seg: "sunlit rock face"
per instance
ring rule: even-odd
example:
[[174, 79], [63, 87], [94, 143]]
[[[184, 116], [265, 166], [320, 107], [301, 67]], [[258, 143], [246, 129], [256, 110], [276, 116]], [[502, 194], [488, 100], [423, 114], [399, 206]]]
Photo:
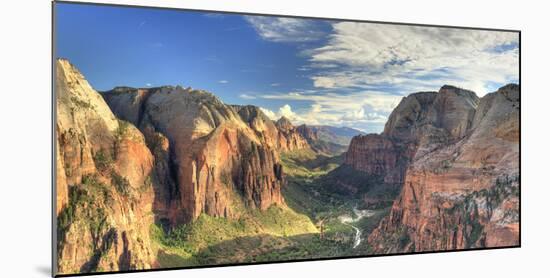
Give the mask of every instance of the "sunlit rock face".
[[[135, 124], [143, 133], [156, 160], [154, 175], [155, 195], [154, 209], [159, 220], [166, 221], [173, 225], [193, 221], [202, 213], [214, 216], [234, 218], [240, 215], [239, 208], [245, 206], [251, 208], [266, 209], [273, 204], [285, 204], [280, 190], [283, 180], [282, 168], [277, 151], [281, 149], [277, 127], [257, 108], [226, 105], [213, 95], [205, 91], [166, 86], [158, 88], [145, 89], [117, 88], [102, 94], [116, 115]], [[285, 148], [293, 146], [285, 142]]]
[[[375, 253], [384, 253], [473, 248], [480, 247], [511, 246], [519, 244], [519, 85], [510, 84], [480, 99], [470, 92], [445, 85], [438, 93], [426, 93], [422, 101], [404, 99], [392, 114], [383, 134], [391, 137], [394, 141], [404, 137], [407, 142], [414, 142], [415, 146], [404, 176], [403, 187], [389, 214], [367, 239]], [[401, 107], [404, 103], [413, 108]]]
[[294, 125], [292, 124], [290, 120], [283, 116], [278, 120], [277, 120], [275, 124], [278, 130], [278, 146], [281, 151], [290, 151], [300, 149], [309, 148], [309, 144], [305, 139], [298, 131]]
[[149, 228], [153, 221], [151, 214], [151, 205], [154, 193], [150, 181], [154, 158], [145, 143], [144, 137], [139, 130], [130, 124], [117, 120], [100, 94], [94, 91], [79, 71], [66, 60], [60, 59], [56, 61], [56, 143], [57, 228], [57, 254], [58, 258], [57, 273], [91, 272], [100, 270], [111, 271], [150, 268], [156, 263], [150, 243]]

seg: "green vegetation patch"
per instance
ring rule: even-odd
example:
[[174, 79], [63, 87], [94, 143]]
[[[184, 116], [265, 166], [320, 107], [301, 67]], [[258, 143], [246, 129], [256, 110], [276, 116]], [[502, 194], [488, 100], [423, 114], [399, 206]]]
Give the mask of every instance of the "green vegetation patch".
[[284, 172], [288, 175], [295, 177], [314, 177], [326, 174], [339, 166], [343, 161], [343, 155], [333, 156], [320, 155], [309, 149], [302, 149], [281, 154], [281, 158], [284, 168]]
[[107, 173], [112, 169], [114, 161], [112, 155], [107, 151], [103, 149], [101, 149], [93, 154], [93, 159], [95, 166], [100, 173]]
[[202, 213], [196, 220], [189, 224], [181, 225], [172, 229], [165, 233], [160, 227], [156, 227], [156, 239], [165, 246], [177, 247], [182, 249], [188, 253], [195, 253], [201, 249], [214, 244], [227, 240], [239, 237], [262, 234], [268, 234], [276, 236], [287, 236], [306, 233], [316, 233], [317, 229], [306, 216], [298, 214], [287, 208], [278, 207], [274, 205], [269, 208], [265, 211], [252, 211], [243, 215], [238, 219], [230, 219], [222, 217], [213, 217]]
[[111, 182], [119, 194], [123, 195], [121, 196], [129, 197], [131, 192], [131, 187], [129, 182], [128, 179], [120, 175], [114, 171], [112, 171], [111, 174]]

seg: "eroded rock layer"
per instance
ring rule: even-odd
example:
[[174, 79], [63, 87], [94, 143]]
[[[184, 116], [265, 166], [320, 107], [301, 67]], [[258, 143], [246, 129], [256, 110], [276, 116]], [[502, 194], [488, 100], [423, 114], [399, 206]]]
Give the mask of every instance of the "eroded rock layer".
[[278, 130], [278, 143], [280, 151], [291, 151], [293, 150], [309, 148], [309, 144], [305, 139], [298, 131], [294, 125], [293, 125], [289, 119], [284, 116], [277, 120], [275, 124]]
[[392, 207], [390, 213], [367, 239], [374, 253], [384, 253], [460, 249], [482, 247], [511, 246], [519, 244], [519, 86], [510, 84], [478, 100], [473, 93], [448, 86], [444, 86], [439, 93], [423, 93], [422, 100], [405, 98], [392, 114], [383, 134], [395, 140], [405, 139], [414, 142], [416, 146], [407, 168], [402, 191]]
[[393, 199], [404, 182], [406, 172], [412, 160], [433, 151], [441, 146], [445, 146], [463, 137], [472, 125], [479, 100], [473, 92], [446, 85], [441, 88], [439, 92], [421, 92], [412, 94], [404, 98], [390, 115], [382, 134], [373, 134], [357, 136], [353, 138], [347, 152], [344, 166], [356, 170], [357, 182], [350, 180], [344, 187], [354, 191], [366, 193], [362, 197], [366, 204], [387, 203], [388, 199]]
[[[226, 105], [213, 95], [204, 91], [169, 86], [149, 89], [118, 88], [102, 94], [115, 114], [122, 119], [132, 122], [143, 132], [157, 162], [154, 183], [157, 197], [154, 204], [157, 219], [171, 224], [186, 223], [195, 219], [203, 212], [213, 216], [236, 217], [244, 205], [251, 208], [267, 209], [271, 204], [284, 204], [280, 189], [283, 177], [277, 151], [280, 147], [279, 132], [275, 126], [259, 109], [252, 107], [239, 107]], [[294, 146], [285, 142], [285, 147]]]
[[117, 120], [99, 93], [94, 91], [79, 71], [66, 60], [61, 59], [56, 61], [56, 100], [57, 120], [56, 124], [57, 192], [57, 252], [58, 258], [57, 273], [71, 273], [126, 270], [150, 268], [156, 263], [150, 244], [149, 229], [153, 219], [151, 215], [151, 206], [153, 191], [150, 180], [154, 159], [146, 145], [143, 135], [131, 124]]

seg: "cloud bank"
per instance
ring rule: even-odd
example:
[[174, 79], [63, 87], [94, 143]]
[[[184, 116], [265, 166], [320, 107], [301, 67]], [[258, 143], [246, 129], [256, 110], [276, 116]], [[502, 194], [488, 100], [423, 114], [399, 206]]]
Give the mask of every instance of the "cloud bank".
[[318, 21], [314, 20], [290, 18], [263, 16], [245, 16], [245, 20], [249, 22], [261, 38], [268, 41], [277, 42], [303, 42], [314, 41], [319, 39], [326, 35], [321, 29]]
[[[307, 63], [297, 69], [311, 81], [310, 88], [288, 92], [256, 94], [258, 98], [271, 99], [289, 102], [275, 111], [264, 109], [269, 116], [275, 118], [283, 115], [298, 123], [345, 125], [368, 131], [379, 132], [393, 109], [403, 96], [420, 91], [436, 91], [445, 84], [452, 85], [472, 90], [482, 96], [510, 82], [517, 82], [519, 78], [519, 38], [518, 33], [460, 29], [351, 22], [332, 22], [328, 31], [324, 31], [312, 20], [270, 17], [245, 17], [262, 39], [276, 43], [296, 43], [309, 42], [305, 49], [302, 44], [296, 55], [306, 58]], [[308, 107], [295, 110], [291, 109], [297, 102], [306, 103]]]
[[518, 37], [517, 33], [443, 28], [364, 23], [348, 22], [333, 23], [333, 31], [327, 44], [310, 50], [310, 61], [313, 67], [320, 65], [337, 65], [334, 69], [322, 71], [310, 77], [317, 88], [347, 88], [351, 87], [367, 89], [386, 87], [389, 92], [403, 94], [426, 90], [436, 90], [444, 84], [449, 84], [473, 90], [479, 95], [483, 95], [494, 89], [494, 83], [503, 84], [518, 79], [519, 60]]

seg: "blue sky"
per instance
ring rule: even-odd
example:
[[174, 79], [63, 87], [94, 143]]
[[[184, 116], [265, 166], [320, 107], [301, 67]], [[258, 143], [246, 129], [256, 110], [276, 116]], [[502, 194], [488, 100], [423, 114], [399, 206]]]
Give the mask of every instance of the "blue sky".
[[369, 132], [380, 132], [389, 114], [403, 96], [417, 91], [438, 90], [444, 83], [474, 90], [480, 96], [510, 82], [518, 82], [518, 36], [511, 33], [418, 27], [272, 17], [250, 16], [154, 9], [66, 4], [56, 4], [56, 56], [67, 58], [82, 72], [96, 90], [107, 90], [117, 86], [147, 87], [166, 85], [181, 85], [210, 91], [227, 103], [260, 105], [266, 114], [274, 119], [284, 115], [296, 123], [325, 124], [354, 127]]

